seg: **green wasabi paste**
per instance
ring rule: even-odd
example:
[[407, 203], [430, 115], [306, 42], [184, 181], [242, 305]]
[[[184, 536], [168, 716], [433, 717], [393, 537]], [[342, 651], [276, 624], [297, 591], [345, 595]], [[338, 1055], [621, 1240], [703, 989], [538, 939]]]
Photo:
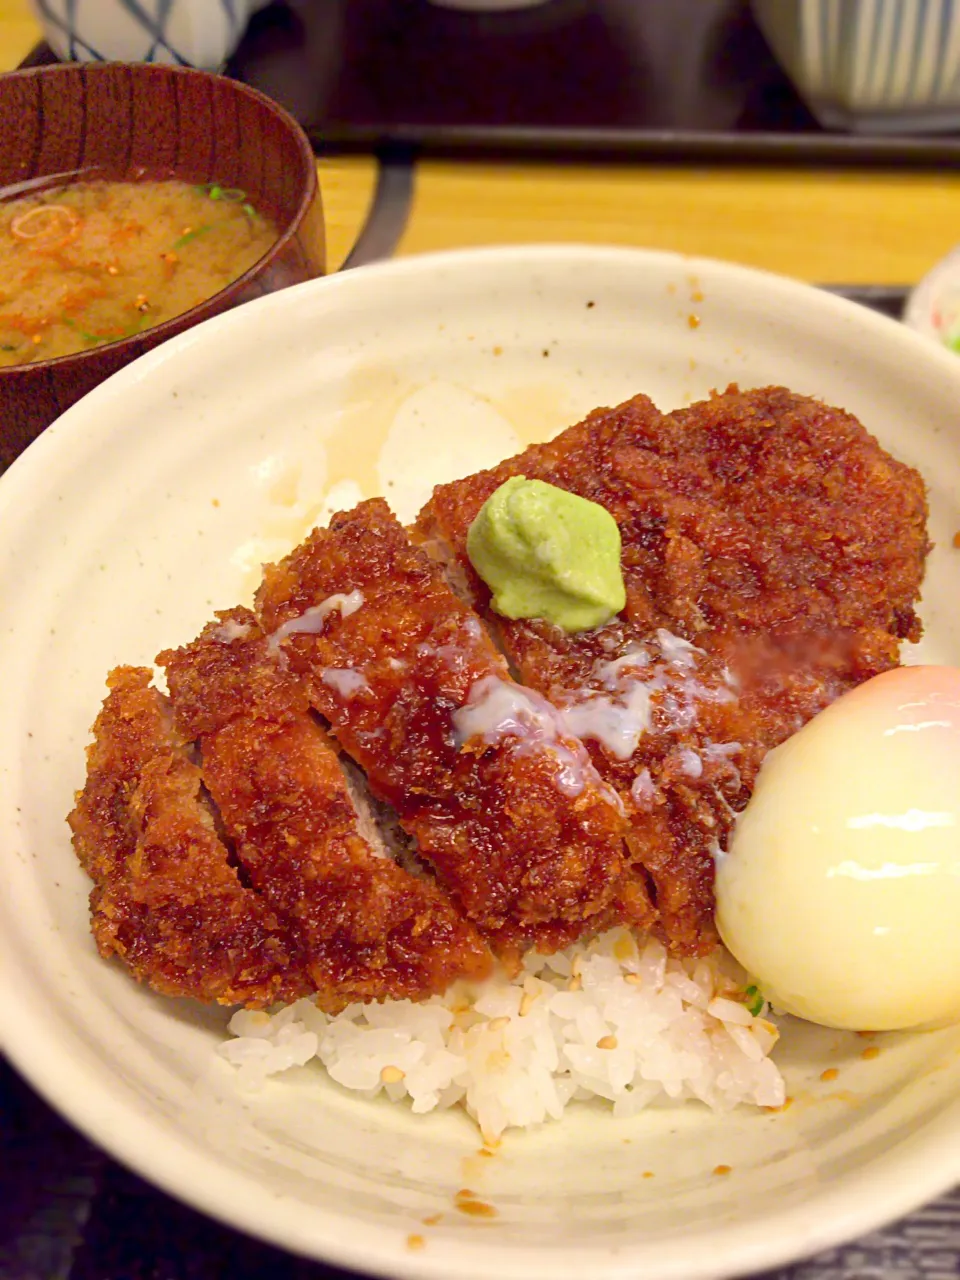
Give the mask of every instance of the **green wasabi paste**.
[[493, 592], [492, 608], [508, 618], [543, 618], [570, 633], [599, 627], [622, 610], [626, 601], [620, 562], [621, 540], [616, 520], [602, 506], [544, 482], [517, 476], [506, 481], [486, 501], [468, 531], [467, 552], [474, 569]]

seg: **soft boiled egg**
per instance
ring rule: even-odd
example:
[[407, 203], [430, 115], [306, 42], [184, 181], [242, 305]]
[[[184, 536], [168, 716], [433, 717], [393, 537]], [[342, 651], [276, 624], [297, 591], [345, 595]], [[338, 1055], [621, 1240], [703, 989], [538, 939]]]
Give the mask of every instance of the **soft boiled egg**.
[[897, 669], [873, 678], [823, 711], [764, 760], [753, 796], [739, 820], [728, 853], [717, 858], [717, 923], [725, 945], [753, 976], [774, 1007], [827, 1026], [863, 1030], [901, 1029], [960, 1016], [960, 668], [922, 666]]

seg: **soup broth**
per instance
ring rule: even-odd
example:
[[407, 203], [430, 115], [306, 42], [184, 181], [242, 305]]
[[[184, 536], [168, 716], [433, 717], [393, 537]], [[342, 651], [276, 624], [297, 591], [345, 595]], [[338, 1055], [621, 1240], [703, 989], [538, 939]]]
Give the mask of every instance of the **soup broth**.
[[86, 181], [0, 202], [0, 367], [63, 356], [127, 337], [180, 315], [225, 288], [258, 261], [278, 236], [275, 226], [248, 201], [245, 192], [213, 184], [194, 186], [178, 180], [131, 182]]

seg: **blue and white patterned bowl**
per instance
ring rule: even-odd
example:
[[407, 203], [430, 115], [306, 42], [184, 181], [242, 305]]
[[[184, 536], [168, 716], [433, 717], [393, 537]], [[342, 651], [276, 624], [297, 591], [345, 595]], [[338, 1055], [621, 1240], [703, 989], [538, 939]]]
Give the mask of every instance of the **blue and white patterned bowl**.
[[755, 17], [773, 51], [820, 122], [826, 126], [870, 132], [919, 132], [960, 128], [960, 4], [952, 0], [752, 0]]
[[61, 60], [152, 62], [186, 65], [208, 70], [218, 70], [238, 45], [252, 12], [262, 7], [268, 0], [30, 0], [50, 46]]

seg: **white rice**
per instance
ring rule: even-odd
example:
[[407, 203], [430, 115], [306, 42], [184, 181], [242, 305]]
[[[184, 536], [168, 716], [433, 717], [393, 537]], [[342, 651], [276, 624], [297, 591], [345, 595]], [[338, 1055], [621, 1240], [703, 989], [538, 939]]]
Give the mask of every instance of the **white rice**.
[[460, 1105], [476, 1119], [485, 1139], [496, 1140], [505, 1129], [559, 1119], [568, 1103], [593, 1098], [607, 1099], [616, 1116], [630, 1116], [654, 1102], [697, 1100], [721, 1112], [743, 1103], [776, 1108], [785, 1102], [784, 1080], [769, 1055], [779, 1035], [763, 1008], [755, 1017], [743, 1002], [742, 977], [722, 951], [706, 960], [674, 960], [655, 939], [638, 945], [627, 931], [617, 930], [551, 957], [529, 956], [514, 981], [500, 975], [469, 991], [463, 985], [423, 1003], [354, 1004], [330, 1018], [306, 998], [271, 1014], [247, 1011], [236, 1012], [228, 1025], [233, 1037], [219, 1051], [237, 1070], [238, 1086], [258, 1089], [267, 1077], [318, 1058], [335, 1082], [372, 1099], [382, 1092], [395, 1102], [409, 1101], [415, 1114]]

